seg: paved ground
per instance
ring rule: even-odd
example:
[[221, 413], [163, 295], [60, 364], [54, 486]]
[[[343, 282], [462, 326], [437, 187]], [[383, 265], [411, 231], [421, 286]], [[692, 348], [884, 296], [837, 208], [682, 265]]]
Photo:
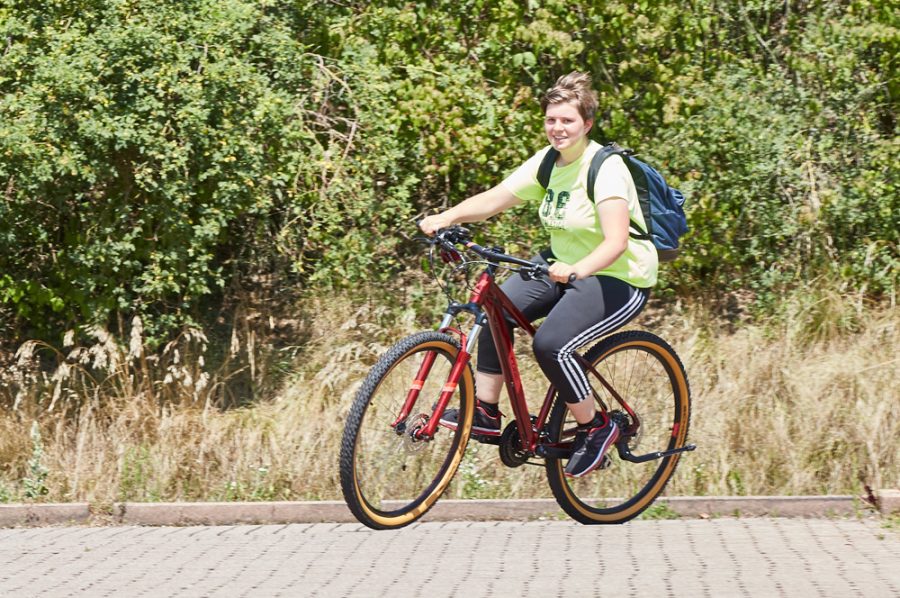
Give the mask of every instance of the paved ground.
[[0, 529], [0, 597], [110, 596], [331, 596], [560, 596], [569, 596], [802, 597], [833, 596], [900, 597], [900, 535], [877, 520], [744, 518], [735, 519], [636, 521], [621, 526], [585, 527], [568, 521], [420, 523], [395, 532], [374, 532], [356, 524], [306, 524], [246, 526], [170, 527], [58, 527]]

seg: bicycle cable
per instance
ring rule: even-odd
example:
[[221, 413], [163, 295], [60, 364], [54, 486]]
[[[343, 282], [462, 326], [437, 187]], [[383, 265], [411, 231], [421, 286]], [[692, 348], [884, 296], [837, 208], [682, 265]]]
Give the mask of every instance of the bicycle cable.
[[[451, 285], [445, 282], [438, 273], [439, 266], [435, 257], [436, 246], [442, 262], [451, 268], [448, 279], [459, 273], [464, 271], [462, 286], [470, 291], [474, 289], [469, 269], [473, 266], [493, 267], [494, 271], [501, 270], [517, 273], [525, 279], [538, 279], [550, 286], [550, 282], [546, 280], [547, 271], [545, 266], [503, 255], [503, 248], [484, 248], [469, 242], [469, 230], [455, 226], [441, 231], [432, 238], [419, 237], [416, 239], [429, 245], [429, 270], [438, 286], [450, 303], [456, 302], [450, 290]], [[469, 259], [467, 255], [471, 251], [483, 259]], [[457, 250], [457, 244], [464, 244], [465, 250]], [[483, 254], [496, 255], [498, 259], [494, 260]], [[507, 264], [504, 260], [512, 260], [516, 267]], [[452, 266], [455, 261], [458, 265]]]

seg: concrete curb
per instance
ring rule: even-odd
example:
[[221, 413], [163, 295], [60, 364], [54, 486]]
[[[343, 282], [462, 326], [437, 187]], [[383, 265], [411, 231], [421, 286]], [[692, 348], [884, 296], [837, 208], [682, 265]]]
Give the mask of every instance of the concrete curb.
[[896, 513], [900, 513], [900, 490], [896, 489], [883, 489], [876, 492], [876, 499], [878, 508], [883, 514], [888, 515]]
[[181, 503], [117, 503], [114, 507], [114, 518], [117, 522], [128, 525], [221, 525], [267, 523], [318, 523], [331, 522], [340, 523], [356, 521], [343, 501], [316, 501], [306, 502]]
[[0, 527], [29, 526], [38, 526], [77, 523], [87, 524], [91, 518], [89, 503], [61, 503], [49, 504], [0, 504]]
[[[356, 521], [342, 501], [322, 501], [316, 502], [220, 503], [123, 503], [117, 505], [116, 519], [123, 524], [142, 525], [225, 525], [239, 523], [343, 523]], [[856, 514], [865, 508], [862, 502], [851, 496], [816, 496], [812, 497], [676, 497], [659, 499], [655, 504], [660, 517], [779, 516], [784, 517], [824, 517]], [[461, 500], [445, 499], [438, 502], [424, 517], [422, 521], [488, 521], [550, 519], [566, 517], [554, 499], [482, 500]]]
[[[114, 503], [111, 512], [93, 513], [88, 503], [0, 505], [0, 527], [35, 526], [66, 524], [99, 524], [165, 526], [282, 523], [347, 523], [356, 521], [342, 501], [294, 502]], [[851, 496], [769, 496], [741, 497], [728, 496], [724, 497], [667, 497], [658, 499], [654, 506], [656, 516], [699, 518], [731, 516], [820, 517], [855, 515], [873, 507], [862, 499]], [[553, 499], [485, 500], [460, 500], [446, 499], [440, 501], [422, 520], [427, 521], [480, 521], [525, 520], [567, 518]], [[878, 492], [879, 505], [884, 513], [900, 511], [900, 491], [891, 490]]]
[[824, 496], [803, 496], [797, 497], [787, 496], [745, 497], [675, 497], [659, 499], [655, 504], [664, 504], [677, 514], [684, 517], [751, 516], [802, 517], [823, 517], [855, 514], [865, 509], [868, 505], [853, 496], [842, 496], [826, 495]]

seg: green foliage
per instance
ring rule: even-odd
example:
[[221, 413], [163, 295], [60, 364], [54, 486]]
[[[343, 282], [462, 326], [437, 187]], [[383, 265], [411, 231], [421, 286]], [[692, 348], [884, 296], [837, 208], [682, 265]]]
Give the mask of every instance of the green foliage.
[[49, 493], [49, 489], [46, 485], [46, 479], [49, 473], [49, 469], [43, 464], [43, 455], [44, 453], [43, 444], [38, 424], [35, 420], [32, 425], [30, 434], [32, 442], [32, 454], [28, 461], [28, 476], [22, 479], [25, 498], [32, 499], [37, 499]]
[[670, 507], [672, 506], [665, 502], [657, 502], [648, 507], [639, 517], [639, 519], [652, 520], [671, 520], [680, 518], [679, 513]]
[[[463, 498], [477, 499], [494, 498], [497, 488], [483, 476], [483, 469], [485, 465], [483, 457], [480, 455], [477, 447], [473, 447], [468, 453], [465, 459], [460, 466], [459, 473], [461, 480], [461, 486], [460, 493]], [[487, 466], [499, 466], [495, 463], [491, 463]]]
[[[558, 76], [575, 68], [592, 72], [601, 100], [594, 137], [635, 147], [688, 193], [692, 230], [682, 260], [664, 268], [664, 291], [684, 293], [752, 291], [765, 307], [784, 292], [828, 277], [845, 290], [876, 298], [897, 292], [898, 252], [897, 94], [898, 16], [885, 0], [841, 0], [800, 2], [587, 3], [468, 0], [431, 2], [324, 3], [313, 0], [156, 1], [138, 0], [18, 1], [0, 7], [0, 194], [0, 309], [14, 313], [16, 334], [49, 337], [70, 328], [142, 314], [154, 338], [199, 318], [246, 288], [322, 289], [393, 277], [410, 264], [415, 217], [443, 208], [493, 184], [544, 144], [536, 98]], [[481, 231], [492, 240], [527, 255], [543, 238], [534, 209], [526, 205]]]
[[123, 501], [147, 501], [152, 502], [159, 499], [158, 494], [150, 489], [153, 470], [149, 448], [145, 446], [127, 447], [123, 454], [119, 479], [118, 500]]
[[233, 277], [263, 270], [328, 276], [334, 266], [346, 265], [352, 277], [360, 277], [387, 226], [368, 220], [375, 204], [385, 217], [409, 211], [408, 203], [391, 200], [410, 196], [401, 183], [387, 191], [370, 190], [358, 167], [367, 172], [377, 161], [358, 160], [384, 136], [360, 134], [359, 115], [345, 115], [354, 107], [339, 96], [353, 93], [327, 60], [309, 51], [317, 36], [306, 38], [305, 6], [293, 8], [262, 2], [154, 2], [16, 3], [0, 24], [8, 48], [0, 67], [0, 176], [7, 200], [0, 204], [0, 250], [3, 256], [0, 300], [15, 306], [17, 315], [43, 335], [73, 323], [104, 323], [115, 313], [146, 312], [159, 316], [148, 320], [163, 328], [189, 320], [203, 298], [219, 293]]
[[898, 172], [896, 157], [896, 78], [887, 74], [895, 69], [899, 37], [896, 26], [869, 21], [880, 17], [866, 3], [851, 3], [848, 12], [839, 16], [826, 6], [812, 12], [790, 38], [784, 31], [764, 46], [773, 62], [761, 64], [752, 56], [728, 62], [716, 74], [680, 91], [691, 96], [691, 105], [680, 110], [684, 117], [673, 121], [655, 148], [680, 174], [693, 204], [690, 216], [694, 231], [688, 242], [687, 258], [670, 275], [670, 280], [691, 288], [712, 282], [714, 288], [750, 289], [766, 304], [777, 304], [785, 289], [816, 285], [824, 278], [838, 281], [839, 288], [876, 296], [896, 293], [898, 267], [898, 196], [895, 182]]

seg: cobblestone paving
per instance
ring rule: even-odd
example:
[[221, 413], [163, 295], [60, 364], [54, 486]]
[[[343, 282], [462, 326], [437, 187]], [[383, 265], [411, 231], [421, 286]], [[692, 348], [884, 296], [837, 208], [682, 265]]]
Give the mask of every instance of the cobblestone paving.
[[394, 532], [375, 532], [356, 524], [311, 524], [203, 527], [65, 527], [0, 530], [0, 597], [126, 596], [227, 596], [412, 596], [531, 596], [710, 597], [900, 597], [900, 533], [884, 528], [878, 520], [783, 519], [737, 519], [636, 521], [620, 526], [587, 527], [566, 521], [421, 523]]

